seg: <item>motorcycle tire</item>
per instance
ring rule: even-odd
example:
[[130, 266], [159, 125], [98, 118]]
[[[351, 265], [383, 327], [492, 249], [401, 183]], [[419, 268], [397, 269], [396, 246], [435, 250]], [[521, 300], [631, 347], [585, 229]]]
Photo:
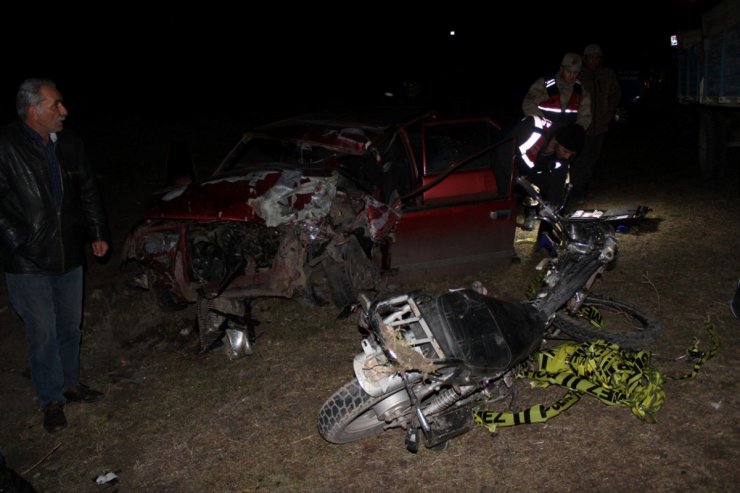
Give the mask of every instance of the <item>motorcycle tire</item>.
[[345, 384], [326, 401], [319, 411], [318, 424], [318, 429], [322, 437], [332, 443], [340, 444], [352, 442], [378, 434], [384, 430], [386, 423], [383, 419], [378, 417], [373, 407], [385, 400], [397, 396], [397, 402], [392, 405], [404, 411], [411, 405], [404, 387], [377, 397], [372, 397], [363, 390], [357, 380], [353, 380]]
[[647, 314], [639, 307], [633, 304], [599, 295], [591, 294], [586, 299], [582, 306], [596, 308], [603, 319], [601, 326], [594, 325], [588, 318], [569, 314], [566, 310], [558, 311], [553, 321], [553, 329], [560, 330], [575, 340], [583, 342], [601, 339], [621, 346], [628, 349], [643, 349], [657, 338], [661, 330], [661, 323], [653, 317]]

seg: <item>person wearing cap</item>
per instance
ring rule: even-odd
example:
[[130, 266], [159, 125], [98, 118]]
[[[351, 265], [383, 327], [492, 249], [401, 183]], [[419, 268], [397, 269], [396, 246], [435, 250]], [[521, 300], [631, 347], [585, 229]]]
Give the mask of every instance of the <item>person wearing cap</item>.
[[590, 96], [590, 110], [592, 117], [591, 123], [586, 129], [586, 137], [583, 150], [571, 168], [571, 177], [573, 185], [573, 194], [576, 201], [583, 202], [591, 182], [596, 165], [601, 153], [605, 136], [609, 128], [609, 124], [613, 119], [621, 97], [621, 92], [616, 74], [611, 68], [603, 66], [603, 56], [600, 46], [596, 44], [590, 44], [584, 48], [584, 66], [579, 77], [585, 89]]
[[536, 116], [544, 118], [552, 122], [553, 129], [572, 123], [576, 123], [585, 129], [591, 124], [591, 108], [590, 95], [583, 87], [578, 79], [582, 66], [582, 59], [580, 55], [575, 53], [567, 53], [562, 59], [560, 69], [556, 75], [552, 77], [537, 79], [530, 87], [522, 103], [522, 110], [526, 116]]

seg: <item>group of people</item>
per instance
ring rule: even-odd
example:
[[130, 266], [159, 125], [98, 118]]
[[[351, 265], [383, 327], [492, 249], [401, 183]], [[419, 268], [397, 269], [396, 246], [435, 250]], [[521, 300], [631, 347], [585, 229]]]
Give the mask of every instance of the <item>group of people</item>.
[[[47, 79], [28, 79], [20, 85], [16, 98], [17, 120], [0, 129], [0, 254], [10, 302], [25, 325], [32, 380], [44, 415], [43, 425], [51, 434], [68, 426], [63, 408], [67, 402], [94, 402], [103, 394], [81, 383], [79, 361], [82, 317], [84, 245], [90, 243], [93, 256], [104, 257], [109, 251], [109, 234], [99, 193], [81, 140], [70, 129], [62, 133], [68, 112], [54, 82]], [[576, 198], [587, 192], [607, 131], [620, 99], [620, 89], [614, 71], [602, 65], [602, 52], [598, 45], [592, 44], [585, 47], [583, 54], [566, 53], [555, 76], [535, 80], [521, 104], [525, 117], [514, 130], [519, 153], [519, 172], [526, 175], [540, 188], [543, 199], [559, 204], [569, 175]], [[740, 293], [740, 282], [731, 306], [735, 317]]]
[[[528, 177], [539, 189], [541, 196], [550, 203], [562, 204], [566, 181], [570, 180], [572, 196], [577, 203], [581, 203], [588, 192], [597, 162], [601, 154], [605, 136], [614, 117], [621, 97], [621, 92], [615, 71], [603, 65], [603, 55], [599, 44], [590, 44], [584, 48], [583, 55], [568, 52], [562, 59], [560, 69], [554, 77], [537, 79], [529, 89], [522, 104], [525, 117], [514, 129], [513, 136], [518, 147], [518, 172]], [[531, 231], [534, 227], [534, 204], [530, 205], [525, 199], [523, 229]], [[731, 313], [736, 319], [740, 319], [740, 280], [738, 280], [734, 295], [729, 304]]]
[[[614, 118], [621, 94], [615, 71], [603, 65], [602, 49], [594, 43], [585, 47], [583, 54], [567, 53], [562, 59], [559, 70], [554, 76], [538, 78], [530, 87], [522, 103], [522, 111], [526, 117], [515, 127], [514, 134], [519, 152], [519, 173], [525, 175], [539, 188], [543, 198], [549, 202], [558, 204], [562, 203], [565, 182], [569, 179], [572, 186], [572, 196], [576, 202], [582, 203], [588, 191], [610, 121]], [[525, 219], [522, 228], [530, 230], [534, 227], [533, 209], [525, 205]]]
[[[80, 355], [83, 291], [84, 244], [90, 243], [94, 257], [104, 257], [109, 249], [109, 235], [100, 196], [81, 139], [69, 129], [62, 132], [68, 112], [56, 84], [49, 79], [28, 79], [21, 84], [16, 96], [17, 120], [0, 129], [0, 255], [10, 303], [24, 323], [32, 381], [44, 415], [43, 425], [51, 434], [68, 426], [63, 407], [70, 402], [92, 402], [103, 396], [80, 382]], [[585, 193], [606, 131], [619, 99], [619, 88], [614, 72], [601, 66], [601, 51], [597, 45], [589, 45], [582, 55], [569, 53], [563, 58], [559, 72], [554, 77], [538, 79], [531, 87], [522, 106], [526, 118], [518, 128], [521, 157], [520, 172], [528, 174], [548, 201], [558, 202], [568, 173], [568, 162], [583, 148], [570, 172], [576, 192]]]

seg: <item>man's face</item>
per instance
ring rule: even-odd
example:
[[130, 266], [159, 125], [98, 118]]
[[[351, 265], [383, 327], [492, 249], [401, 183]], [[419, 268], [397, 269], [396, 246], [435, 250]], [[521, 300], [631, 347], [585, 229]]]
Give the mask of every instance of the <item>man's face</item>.
[[594, 70], [601, 65], [601, 56], [597, 54], [590, 54], [584, 56], [584, 65], [590, 70]]
[[581, 71], [570, 71], [566, 70], [563, 66], [563, 68], [561, 68], [561, 75], [565, 81], [569, 84], [573, 84], [576, 80], [580, 72]]
[[555, 140], [555, 151], [556, 155], [559, 160], [564, 160], [569, 161], [576, 153], [572, 151], [563, 146]]
[[51, 133], [61, 131], [68, 112], [62, 102], [62, 96], [58, 90], [48, 85], [42, 85], [40, 89], [40, 94], [42, 98], [41, 102], [36, 105], [29, 108], [27, 122], [34, 130], [44, 137]]

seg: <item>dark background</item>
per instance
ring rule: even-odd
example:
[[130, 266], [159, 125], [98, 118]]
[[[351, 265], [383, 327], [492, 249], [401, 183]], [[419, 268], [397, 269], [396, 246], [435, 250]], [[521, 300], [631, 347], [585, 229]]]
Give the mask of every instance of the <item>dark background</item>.
[[335, 106], [389, 103], [382, 93], [392, 90], [397, 96], [405, 81], [417, 81], [422, 89], [417, 101], [452, 114], [488, 114], [500, 119], [518, 117], [518, 107], [527, 88], [537, 77], [555, 74], [564, 52], [581, 52], [588, 43], [600, 43], [607, 64], [624, 71], [639, 70], [641, 78], [657, 75], [670, 80], [673, 60], [668, 36], [678, 30], [700, 28], [701, 14], [718, 0], [662, 0], [658, 1], [580, 2], [519, 6], [465, 1], [449, 2], [446, 8], [433, 8], [427, 3], [400, 6], [389, 3], [351, 3], [335, 9], [313, 3], [298, 8], [279, 2], [252, 7], [248, 2], [236, 8], [205, 6], [115, 4], [119, 8], [68, 10], [60, 6], [25, 12], [4, 12], [5, 26], [2, 33], [5, 72], [0, 93], [0, 113], [4, 122], [14, 117], [14, 90], [26, 77], [43, 76], [56, 80], [70, 111], [69, 123], [84, 127], [103, 115], [107, 120], [134, 115], [166, 121], [218, 116], [256, 123], [301, 112]]

